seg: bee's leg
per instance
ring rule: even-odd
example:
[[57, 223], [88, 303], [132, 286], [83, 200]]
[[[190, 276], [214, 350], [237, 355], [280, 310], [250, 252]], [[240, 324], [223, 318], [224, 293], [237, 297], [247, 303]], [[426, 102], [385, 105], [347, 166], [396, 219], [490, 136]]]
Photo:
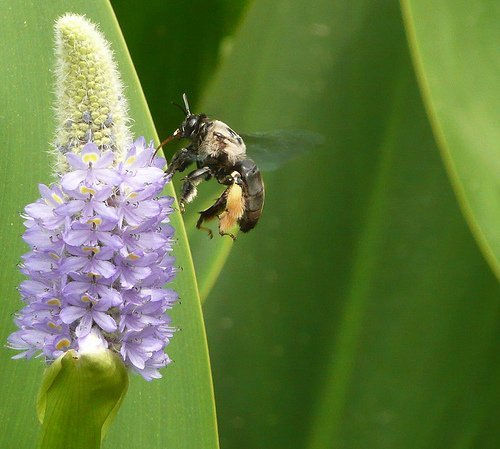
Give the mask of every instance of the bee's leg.
[[197, 187], [202, 181], [209, 180], [212, 176], [212, 170], [208, 167], [203, 167], [189, 173], [184, 179], [184, 183], [182, 187], [181, 199], [179, 203], [181, 212], [184, 212], [185, 204], [190, 202], [196, 197], [197, 193]]
[[196, 225], [197, 228], [204, 231], [208, 233], [209, 238], [212, 239], [213, 237], [213, 233], [211, 229], [202, 225], [203, 221], [203, 217], [202, 219], [201, 215]]
[[219, 231], [219, 234], [222, 236], [226, 236], [226, 235], [231, 237], [233, 241], [236, 241], [236, 237], [235, 235], [231, 233], [227, 233], [222, 231]]
[[165, 171], [167, 175], [173, 174], [176, 172], [181, 172], [185, 170], [187, 166], [196, 161], [197, 156], [190, 145], [189, 147], [178, 150], [174, 155], [170, 163]]
[[212, 206], [205, 210], [200, 212], [200, 216], [197, 222], [196, 227], [201, 230], [208, 232], [210, 238], [213, 238], [213, 233], [209, 228], [202, 226], [203, 222], [211, 220], [217, 217], [224, 212], [226, 207], [227, 193], [227, 188], [216, 201]]
[[[229, 186], [233, 184], [235, 181], [235, 180], [232, 175], [227, 175], [219, 174], [215, 177], [217, 177], [217, 180], [220, 184]], [[235, 173], [237, 172], [232, 172]]]

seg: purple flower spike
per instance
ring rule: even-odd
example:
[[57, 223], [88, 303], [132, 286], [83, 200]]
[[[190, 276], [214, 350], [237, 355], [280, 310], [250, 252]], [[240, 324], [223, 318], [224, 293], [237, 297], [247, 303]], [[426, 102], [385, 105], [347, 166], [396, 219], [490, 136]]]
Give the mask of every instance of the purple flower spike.
[[170, 327], [170, 318], [166, 313], [178, 299], [175, 291], [163, 289], [164, 284], [171, 281], [176, 273], [170, 253], [173, 242], [173, 228], [168, 224], [173, 198], [159, 196], [168, 179], [161, 169], [165, 161], [158, 157], [153, 158], [154, 150], [152, 141], [148, 147], [144, 138], [139, 138], [130, 148], [123, 162], [117, 164], [111, 151], [101, 151], [92, 141], [86, 144], [80, 154], [67, 153], [67, 163], [73, 169], [64, 175], [59, 184], [39, 186], [41, 198], [26, 207], [23, 216], [26, 229], [23, 238], [32, 249], [22, 257], [21, 271], [29, 278], [22, 282], [19, 290], [25, 306], [16, 316], [15, 321], [19, 329], [8, 337], [8, 346], [21, 352], [12, 358], [29, 358], [42, 354], [51, 362], [70, 348], [81, 352], [89, 339], [120, 354], [125, 364], [148, 380], [161, 377], [159, 370], [171, 362], [164, 350], [176, 329]]

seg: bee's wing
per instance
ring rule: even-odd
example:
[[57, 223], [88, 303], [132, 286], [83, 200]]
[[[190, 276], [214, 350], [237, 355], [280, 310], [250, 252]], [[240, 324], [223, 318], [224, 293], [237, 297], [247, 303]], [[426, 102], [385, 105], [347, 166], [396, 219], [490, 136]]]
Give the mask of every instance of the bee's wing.
[[310, 131], [302, 130], [274, 130], [274, 131], [250, 133], [241, 135], [246, 145], [248, 157], [254, 160], [261, 171], [272, 171], [277, 169], [288, 162], [317, 148], [323, 143], [324, 139], [321, 135]]

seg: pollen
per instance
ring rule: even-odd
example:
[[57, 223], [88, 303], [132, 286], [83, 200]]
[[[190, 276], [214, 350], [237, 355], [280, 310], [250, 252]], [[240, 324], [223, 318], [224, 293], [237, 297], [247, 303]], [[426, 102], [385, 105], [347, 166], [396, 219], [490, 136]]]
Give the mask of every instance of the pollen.
[[60, 299], [56, 298], [52, 298], [47, 301], [47, 304], [52, 306], [56, 306], [60, 307], [62, 303], [61, 303]]
[[136, 156], [131, 156], [127, 158], [125, 162], [126, 165], [132, 165], [136, 160]]
[[62, 326], [55, 323], [51, 321], [50, 320], [47, 324], [47, 326], [51, 329], [58, 330], [62, 330]]
[[134, 261], [140, 259], [140, 256], [137, 255], [133, 253], [130, 253], [127, 257], [127, 259]]
[[96, 153], [89, 152], [91, 153], [86, 153], [82, 158], [83, 162], [87, 163], [87, 164], [91, 162], [94, 163], [98, 161], [99, 159], [99, 155]]
[[100, 248], [97, 246], [86, 246], [81, 249], [85, 252], [91, 252], [95, 254], [98, 254], [100, 252]]
[[81, 297], [81, 301], [87, 303], [91, 302], [91, 300], [90, 296], [86, 295], [84, 295]]
[[102, 222], [103, 221], [99, 218], [98, 217], [90, 219], [87, 222], [87, 223], [97, 225], [95, 226], [99, 226]]
[[65, 338], [62, 338], [56, 345], [56, 349], [61, 350], [62, 350], [70, 346], [71, 343], [69, 339]]
[[50, 252], [49, 254], [51, 258], [55, 260], [59, 260], [60, 258], [60, 256], [54, 252]]
[[55, 202], [59, 204], [63, 204], [63, 201], [61, 197], [55, 193], [52, 193], [52, 198]]
[[79, 191], [80, 189], [80, 193], [84, 194], [88, 194], [95, 195], [96, 191], [94, 189], [87, 187], [83, 185], [81, 185]]

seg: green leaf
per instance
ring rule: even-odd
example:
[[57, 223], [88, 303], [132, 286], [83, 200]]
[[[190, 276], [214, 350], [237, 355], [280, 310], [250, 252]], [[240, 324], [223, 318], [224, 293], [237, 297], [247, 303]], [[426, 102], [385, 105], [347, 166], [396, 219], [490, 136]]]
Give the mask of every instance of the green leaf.
[[493, 271], [500, 277], [500, 235], [498, 231], [500, 220], [500, 166], [499, 161], [500, 123], [500, 90], [498, 86], [498, 74], [500, 70], [500, 26], [500, 3], [494, 0], [476, 0], [465, 2], [450, 0], [435, 2], [428, 0], [401, 0], [402, 7], [413, 59], [431, 124], [459, 202], [468, 223]]
[[[496, 448], [500, 440], [498, 399], [500, 394], [499, 323], [499, 286], [477, 247], [462, 216], [441, 161], [415, 79], [398, 5], [394, 2], [319, 0], [312, 6], [308, 0], [268, 2], [257, 0], [234, 38], [231, 53], [222, 65], [204, 98], [204, 108], [239, 131], [260, 131], [287, 128], [312, 130], [325, 136], [325, 147], [264, 176], [267, 189], [263, 218], [255, 230], [238, 238], [218, 280], [204, 307], [213, 364], [222, 447], [269, 448]], [[209, 240], [205, 251], [216, 251]]]
[[[158, 133], [162, 139], [171, 134], [183, 119], [181, 112], [170, 102], [182, 102], [181, 95], [186, 92], [192, 107], [197, 107], [202, 89], [211, 78], [230, 42], [230, 37], [238, 25], [249, 0], [218, 0], [214, 2], [208, 2], [204, 0], [176, 1], [149, 0], [147, 8], [135, 1], [125, 0], [117, 0], [111, 2], [124, 35], [151, 110]], [[164, 148], [170, 158], [173, 153], [170, 148]]]
[[[47, 149], [55, 131], [51, 107], [53, 99], [53, 25], [56, 18], [66, 12], [82, 13], [100, 26], [112, 44], [129, 100], [134, 134], [156, 137], [151, 118], [121, 34], [109, 4], [103, 1], [56, 1], [40, 3], [27, 0], [13, 3], [5, 2], [0, 5], [4, 37], [0, 52], [3, 63], [0, 72], [0, 96], [3, 111], [0, 115], [0, 131], [4, 148], [0, 166], [1, 183], [0, 202], [4, 227], [0, 236], [3, 258], [0, 280], [3, 288], [3, 306], [0, 310], [1, 327], [0, 338], [3, 342], [14, 329], [13, 314], [21, 306], [16, 288], [22, 277], [16, 266], [26, 249], [20, 237], [23, 231], [22, 220], [19, 215], [24, 205], [37, 199], [37, 182], [50, 183]], [[164, 379], [149, 383], [136, 376], [132, 376], [130, 387], [123, 404], [103, 444], [103, 448], [218, 448], [213, 393], [205, 333], [194, 272], [181, 216], [177, 212], [171, 219], [177, 231], [178, 244], [175, 249], [176, 263], [183, 268], [176, 279], [174, 287], [183, 300], [172, 312], [173, 324], [182, 328], [169, 347], [169, 354], [176, 363], [164, 371]], [[5, 431], [0, 434], [0, 447], [34, 448], [38, 429], [35, 412], [35, 399], [44, 364], [38, 359], [28, 362], [10, 360], [11, 351], [0, 352], [2, 367], [0, 374], [0, 420]], [[174, 194], [170, 185], [166, 193]]]

